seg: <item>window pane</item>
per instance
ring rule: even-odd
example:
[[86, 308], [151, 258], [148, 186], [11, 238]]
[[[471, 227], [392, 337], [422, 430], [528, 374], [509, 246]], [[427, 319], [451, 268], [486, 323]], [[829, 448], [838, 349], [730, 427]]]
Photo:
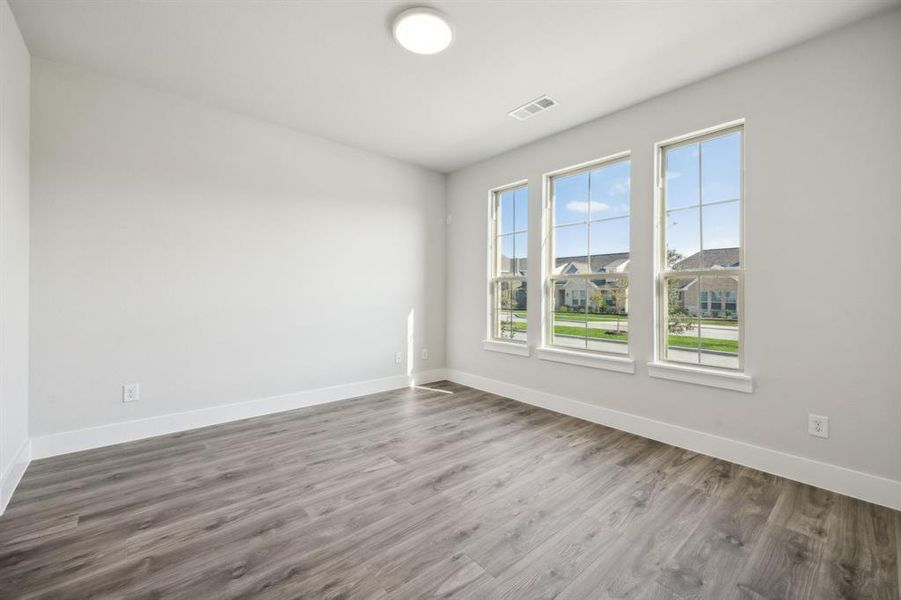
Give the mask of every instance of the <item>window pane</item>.
[[554, 269], [567, 269], [571, 272], [574, 267], [579, 272], [586, 272], [587, 268], [588, 234], [588, 226], [584, 224], [554, 228]]
[[494, 338], [510, 340], [512, 336], [513, 329], [512, 324], [513, 313], [510, 308], [511, 282], [507, 281], [500, 281], [495, 284], [494, 295]]
[[700, 204], [700, 188], [699, 183], [700, 173], [699, 144], [693, 143], [671, 149], [665, 151], [666, 170], [665, 175], [666, 197], [666, 209], [669, 210], [696, 205]]
[[702, 306], [700, 314], [700, 363], [704, 365], [737, 369], [739, 365], [738, 354], [739, 334], [738, 321], [739, 315], [735, 312], [733, 300], [733, 308], [727, 311], [722, 299], [737, 297], [738, 281], [735, 277], [705, 277], [701, 277], [701, 294], [706, 292], [710, 302], [706, 308]]
[[[492, 277], [526, 274], [528, 257], [528, 237], [527, 233], [528, 209], [527, 187], [506, 190], [495, 195], [495, 227], [497, 234], [493, 246], [493, 260]], [[495, 339], [521, 342], [527, 339], [527, 287], [524, 281], [494, 281], [490, 287], [490, 323], [491, 337]]]
[[727, 291], [725, 297], [725, 305], [724, 309], [726, 312], [726, 318], [730, 318], [734, 315], [738, 316], [737, 315], [737, 291]]
[[589, 175], [587, 171], [573, 175], [557, 177], [553, 178], [554, 225], [561, 225], [587, 221], [589, 214]]
[[699, 284], [698, 278], [682, 278], [674, 277], [667, 279], [666, 288], [666, 330], [665, 356], [667, 360], [695, 364], [699, 364], [699, 349], [700, 343], [698, 338]]
[[595, 220], [628, 215], [630, 211], [630, 161], [626, 160], [597, 168], [590, 172], [590, 219]]
[[672, 270], [696, 269], [701, 268], [700, 257], [700, 208], [689, 208], [680, 210], [668, 212], [666, 216], [666, 231], [667, 267]]
[[629, 254], [629, 217], [590, 223], [590, 240], [591, 268], [592, 272], [623, 272], [628, 268]]
[[514, 207], [514, 223], [515, 231], [520, 232], [527, 231], [528, 227], [528, 187], [523, 187], [515, 190]]
[[511, 234], [503, 236], [498, 238], [497, 245], [500, 251], [497, 267], [498, 273], [504, 275], [513, 273], [514, 265], [513, 260], [515, 256], [515, 236]]
[[523, 281], [517, 281], [510, 284], [511, 289], [510, 298], [511, 321], [512, 339], [518, 341], [526, 341], [527, 337], [527, 282]]
[[494, 331], [494, 336], [499, 339], [511, 341], [527, 341], [527, 287], [526, 282], [510, 281], [502, 281], [495, 284]]
[[528, 241], [526, 232], [513, 235], [515, 241], [514, 245], [515, 257], [514, 271], [518, 274], [523, 275], [527, 274]]
[[552, 345], [586, 350], [586, 327], [587, 281], [583, 279], [574, 280], [555, 280], [553, 284], [553, 298], [551, 304], [553, 308], [551, 340]]
[[624, 354], [628, 353], [628, 278], [614, 278], [593, 279], [588, 281], [587, 346], [589, 350]]
[[739, 201], [702, 207], [704, 262], [703, 268], [711, 268], [715, 266], [726, 267], [739, 267], [740, 227], [740, 206]]
[[515, 194], [513, 190], [509, 190], [501, 193], [498, 200], [497, 211], [498, 234], [505, 234], [512, 233], [514, 229]]
[[704, 204], [729, 200], [736, 200], [740, 198], [741, 180], [741, 132], [734, 132], [729, 134], [718, 137], [702, 142], [701, 149], [702, 199]]
[[664, 306], [666, 331], [660, 332], [663, 339], [663, 358], [673, 361], [723, 368], [739, 368], [739, 312], [741, 304], [737, 296], [740, 276], [725, 275], [721, 269], [740, 269], [741, 223], [742, 134], [741, 130], [720, 134], [706, 140], [664, 150], [665, 241], [668, 271], [697, 270], [705, 272], [694, 277], [675, 275], [667, 278], [661, 302]]

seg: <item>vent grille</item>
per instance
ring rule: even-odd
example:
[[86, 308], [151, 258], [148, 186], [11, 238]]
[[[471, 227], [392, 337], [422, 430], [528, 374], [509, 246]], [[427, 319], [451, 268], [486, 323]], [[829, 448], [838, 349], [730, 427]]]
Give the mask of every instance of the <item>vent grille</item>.
[[554, 99], [546, 95], [543, 95], [509, 112], [508, 115], [518, 120], [525, 120], [558, 104]]

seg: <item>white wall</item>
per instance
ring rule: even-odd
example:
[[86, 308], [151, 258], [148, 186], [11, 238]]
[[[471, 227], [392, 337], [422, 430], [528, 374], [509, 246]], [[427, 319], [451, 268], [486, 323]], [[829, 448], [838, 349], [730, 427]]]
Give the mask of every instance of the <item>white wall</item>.
[[[444, 366], [444, 175], [119, 81], [37, 60], [33, 61], [32, 196], [32, 436], [42, 435], [407, 373], [405, 364], [395, 365], [393, 353], [406, 347], [408, 313], [414, 311], [415, 370]], [[123, 405], [120, 385], [139, 381], [142, 400]], [[423, 346], [432, 351], [428, 363], [418, 360]]]
[[0, 0], [0, 513], [5, 506], [27, 460], [28, 414], [29, 213], [29, 131], [30, 57], [6, 0]]
[[[901, 344], [901, 258], [901, 11], [895, 11], [453, 173], [448, 178], [448, 210], [454, 220], [448, 229], [447, 320], [449, 369], [554, 394], [688, 428], [901, 481]], [[530, 232], [540, 232], [541, 176], [546, 172], [625, 150], [632, 150], [632, 188], [630, 326], [631, 353], [639, 366], [634, 376], [492, 352], [480, 348], [486, 327], [486, 222], [488, 189], [526, 177], [530, 182]], [[652, 262], [653, 147], [656, 142], [742, 117], [746, 118], [746, 364], [755, 384], [755, 393], [747, 394], [649, 378], [645, 364], [653, 358]], [[831, 436], [827, 441], [806, 435], [807, 412], [830, 416]], [[542, 291], [538, 272], [533, 269], [529, 277], [529, 313], [536, 315]], [[542, 240], [534, 233], [529, 241], [530, 265], [537, 265]], [[534, 316], [529, 323], [530, 345], [539, 340], [540, 322]]]

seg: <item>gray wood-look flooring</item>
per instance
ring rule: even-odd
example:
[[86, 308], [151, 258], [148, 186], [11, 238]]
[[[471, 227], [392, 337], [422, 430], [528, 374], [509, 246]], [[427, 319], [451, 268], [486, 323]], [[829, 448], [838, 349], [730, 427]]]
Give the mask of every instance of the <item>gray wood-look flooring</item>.
[[425, 388], [407, 389], [33, 462], [0, 522], [0, 598], [353, 598], [666, 599], [898, 599], [901, 516], [895, 511], [444, 381]]

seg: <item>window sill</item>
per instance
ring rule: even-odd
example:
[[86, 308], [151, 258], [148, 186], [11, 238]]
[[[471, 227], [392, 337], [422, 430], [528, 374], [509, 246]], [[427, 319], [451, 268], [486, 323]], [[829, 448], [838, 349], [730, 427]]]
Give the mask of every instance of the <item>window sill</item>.
[[624, 373], [634, 374], [635, 370], [634, 360], [627, 357], [622, 357], [558, 349], [558, 348], [543, 347], [536, 350], [539, 359], [587, 367], [608, 370]]
[[689, 366], [685, 366], [659, 362], [650, 362], [648, 366], [649, 375], [653, 377], [742, 392], [749, 393], [753, 392], [752, 378], [748, 375], [738, 372], [728, 372]]
[[484, 340], [482, 343], [483, 349], [486, 350], [527, 357], [530, 356], [530, 347], [525, 343], [505, 342], [494, 340]]

